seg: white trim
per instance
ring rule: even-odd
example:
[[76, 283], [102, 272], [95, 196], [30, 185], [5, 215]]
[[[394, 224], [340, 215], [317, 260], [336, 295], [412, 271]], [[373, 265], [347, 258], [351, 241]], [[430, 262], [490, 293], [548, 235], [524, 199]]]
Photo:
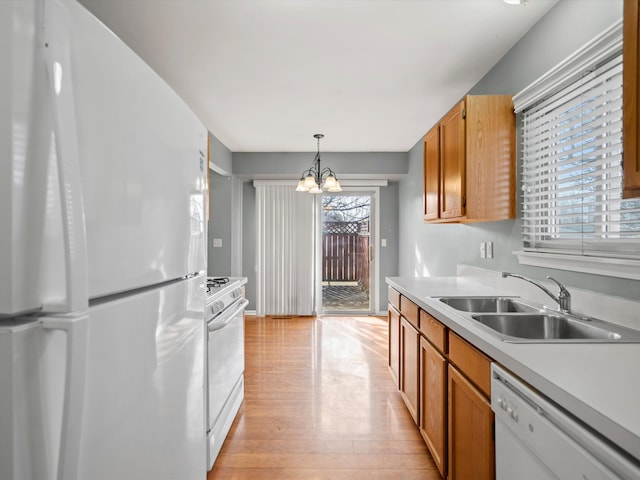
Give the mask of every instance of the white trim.
[[322, 254], [321, 241], [320, 241], [322, 234], [322, 216], [321, 212], [322, 204], [322, 194], [314, 194], [314, 231], [313, 256], [314, 282], [313, 281], [314, 293], [314, 306], [313, 315], [318, 316], [322, 311]]
[[517, 256], [520, 264], [548, 268], [593, 274], [613, 277], [640, 280], [640, 260], [611, 258], [587, 256], [572, 255], [553, 253], [547, 253], [520, 251], [512, 252]]
[[622, 28], [623, 24], [621, 19], [585, 45], [576, 51], [562, 62], [544, 74], [513, 97], [515, 112], [518, 113], [542, 99], [559, 90], [575, 80], [576, 76], [580, 76], [589, 66], [599, 63], [622, 48]]
[[344, 180], [340, 180], [340, 184], [345, 187], [388, 187], [388, 180], [377, 180], [373, 179], [369, 180], [354, 180], [346, 179]]
[[[384, 187], [388, 186], [388, 180], [378, 180], [374, 179], [366, 180], [339, 180], [342, 187]], [[253, 186], [278, 185], [297, 185], [299, 179], [293, 180], [289, 179], [267, 180], [254, 179], [253, 182]]]
[[380, 275], [380, 254], [381, 250], [380, 241], [380, 188], [375, 186], [373, 195], [374, 207], [374, 236], [374, 271], [373, 278], [370, 279], [370, 286], [369, 291], [371, 302], [370, 308], [372, 312], [378, 312], [380, 309], [380, 283], [379, 279]]
[[223, 176], [227, 177], [231, 177], [232, 173], [228, 171], [216, 164], [215, 164], [211, 161], [209, 161], [209, 169]]
[[[372, 274], [370, 271], [370, 283], [369, 287], [370, 303], [370, 311], [363, 314], [366, 315], [377, 315], [380, 310], [380, 253], [381, 249], [380, 244], [380, 207], [379, 203], [380, 195], [380, 188], [375, 186], [348, 186], [341, 192], [336, 193], [336, 195], [348, 194], [350, 192], [361, 192], [371, 195], [372, 209], [374, 214], [371, 220], [372, 230], [370, 238], [373, 237], [374, 255]], [[322, 310], [322, 295], [321, 276], [322, 252], [320, 248], [316, 247], [316, 261], [318, 266], [318, 270], [315, 275], [318, 291], [317, 311], [327, 314]], [[322, 222], [321, 215], [318, 215], [317, 228], [317, 232], [321, 232], [322, 228]], [[338, 315], [346, 314], [345, 315], [351, 314], [347, 311], [333, 312]], [[362, 316], [363, 312], [351, 312]], [[320, 211], [321, 205], [317, 205], [318, 211]], [[323, 195], [317, 195], [319, 199]], [[386, 179], [384, 182], [386, 187]]]
[[285, 179], [279, 180], [253, 180], [253, 187], [264, 186], [295, 186], [298, 181], [294, 181]]

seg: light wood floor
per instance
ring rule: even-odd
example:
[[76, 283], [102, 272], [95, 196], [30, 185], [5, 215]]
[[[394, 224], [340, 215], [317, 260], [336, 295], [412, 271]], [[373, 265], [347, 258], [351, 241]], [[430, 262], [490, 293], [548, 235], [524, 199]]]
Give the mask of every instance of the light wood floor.
[[282, 319], [246, 316], [246, 343], [245, 400], [207, 480], [232, 479], [297, 479], [350, 479], [439, 480], [440, 476], [395, 386], [387, 367], [387, 324], [385, 319], [370, 317], [301, 317]]

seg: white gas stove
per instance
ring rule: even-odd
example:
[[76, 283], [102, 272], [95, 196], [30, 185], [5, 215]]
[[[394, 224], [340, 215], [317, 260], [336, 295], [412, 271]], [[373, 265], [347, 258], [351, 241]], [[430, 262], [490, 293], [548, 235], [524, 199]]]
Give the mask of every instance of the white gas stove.
[[244, 278], [230, 277], [207, 277], [206, 300], [207, 309], [206, 313], [208, 322], [215, 316], [219, 314], [243, 296], [242, 286]]
[[247, 282], [245, 278], [223, 277], [207, 277], [206, 317], [208, 333], [207, 356], [207, 446], [208, 470], [212, 467], [244, 398], [244, 309], [249, 302], [244, 298], [242, 285]]

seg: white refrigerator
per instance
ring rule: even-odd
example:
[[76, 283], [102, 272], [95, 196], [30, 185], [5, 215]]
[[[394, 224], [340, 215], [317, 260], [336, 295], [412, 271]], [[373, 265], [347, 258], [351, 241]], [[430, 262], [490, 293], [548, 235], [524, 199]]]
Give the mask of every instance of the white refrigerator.
[[0, 5], [0, 480], [111, 480], [115, 479], [202, 480], [206, 474], [204, 383], [205, 329], [204, 312], [206, 256], [204, 206], [207, 136], [206, 128], [169, 86], [131, 50], [75, 0], [1, 0]]

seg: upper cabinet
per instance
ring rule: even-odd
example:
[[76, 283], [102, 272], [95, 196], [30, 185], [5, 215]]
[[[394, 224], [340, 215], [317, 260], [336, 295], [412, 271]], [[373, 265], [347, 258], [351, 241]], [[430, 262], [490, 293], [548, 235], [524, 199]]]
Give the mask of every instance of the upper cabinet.
[[640, 150], [638, 142], [640, 131], [639, 113], [640, 109], [640, 38], [639, 34], [640, 24], [640, 0], [624, 0], [624, 40], [623, 60], [624, 64], [623, 77], [623, 102], [624, 108], [623, 112], [624, 118], [623, 136], [624, 152], [624, 184], [623, 197], [628, 198], [640, 197]]
[[511, 96], [504, 95], [467, 96], [440, 120], [424, 137], [424, 221], [429, 223], [492, 221], [515, 218], [515, 115]]

